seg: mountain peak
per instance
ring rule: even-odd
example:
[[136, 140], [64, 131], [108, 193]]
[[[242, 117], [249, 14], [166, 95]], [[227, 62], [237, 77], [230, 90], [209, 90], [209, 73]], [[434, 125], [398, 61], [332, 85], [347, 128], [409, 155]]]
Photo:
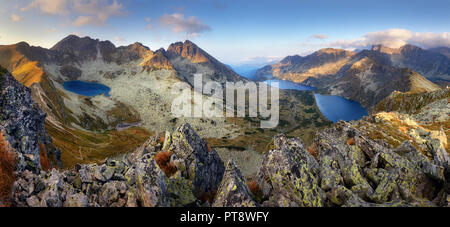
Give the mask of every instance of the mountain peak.
[[344, 49], [327, 48], [323, 48], [313, 53], [312, 55], [315, 56], [329, 55], [336, 56], [351, 56], [355, 54], [356, 53], [352, 51], [342, 50]]
[[93, 48], [97, 46], [99, 44], [103, 46], [111, 48], [115, 48], [114, 44], [109, 41], [101, 41], [98, 39], [93, 39], [88, 36], [82, 38], [78, 36], [74, 35], [70, 35], [60, 41], [51, 48], [52, 50], [56, 50], [63, 51], [69, 49], [76, 49]]
[[184, 43], [180, 42], [178, 42], [171, 44], [167, 50], [167, 52], [173, 55], [187, 58], [193, 63], [199, 63], [210, 62], [210, 58], [211, 58], [208, 54], [191, 41], [187, 40]]

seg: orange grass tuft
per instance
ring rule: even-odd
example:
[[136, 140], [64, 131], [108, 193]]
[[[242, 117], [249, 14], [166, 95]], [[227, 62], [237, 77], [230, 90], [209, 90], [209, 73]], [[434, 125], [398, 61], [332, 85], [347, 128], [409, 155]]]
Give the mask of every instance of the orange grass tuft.
[[350, 138], [347, 140], [347, 144], [350, 145], [354, 145], [355, 143], [353, 138]]
[[208, 191], [204, 193], [203, 192], [200, 198], [201, 201], [204, 202], [208, 201], [211, 205], [213, 203], [217, 192], [216, 190], [212, 190]]
[[154, 158], [156, 162], [161, 169], [166, 175], [168, 177], [172, 176], [177, 170], [176, 166], [172, 163], [170, 161], [171, 155], [172, 157], [172, 152], [168, 151], [166, 152], [160, 152], [157, 154], [156, 154]]
[[318, 145], [314, 144], [310, 146], [307, 146], [307, 150], [313, 157], [317, 158], [318, 155], [317, 146]]
[[15, 180], [14, 171], [16, 166], [15, 161], [15, 157], [14, 153], [9, 150], [8, 142], [4, 138], [2, 133], [0, 131], [0, 207], [7, 207], [11, 205], [9, 199], [11, 195], [12, 191], [12, 186]]
[[165, 138], [164, 136], [160, 136], [157, 140], [158, 143], [163, 144], [164, 144]]
[[47, 157], [47, 153], [45, 147], [42, 143], [39, 143], [40, 151], [40, 160], [41, 166], [43, 170], [48, 171], [50, 169], [50, 165]]

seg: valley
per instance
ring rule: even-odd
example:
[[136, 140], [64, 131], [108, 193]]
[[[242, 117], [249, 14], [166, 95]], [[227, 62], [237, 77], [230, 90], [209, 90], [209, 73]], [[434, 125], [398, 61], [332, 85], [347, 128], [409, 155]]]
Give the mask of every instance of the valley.
[[[132, 151], [145, 141], [148, 136], [167, 131], [171, 131], [185, 123], [190, 123], [200, 136], [205, 137], [211, 147], [219, 149], [224, 152], [261, 153], [276, 133], [287, 133], [292, 136], [300, 136], [310, 143], [312, 136], [316, 130], [331, 123], [319, 111], [311, 91], [281, 91], [280, 125], [274, 129], [259, 129], [259, 118], [174, 118], [170, 112], [171, 104], [177, 96], [171, 89], [178, 81], [193, 84], [193, 74], [202, 73], [204, 81], [216, 81], [220, 83], [236, 81], [248, 81], [209, 55], [190, 41], [174, 43], [166, 50], [162, 49], [153, 51], [139, 43], [117, 48], [108, 41], [95, 40], [88, 37], [82, 38], [70, 35], [50, 49], [34, 47], [24, 43], [8, 46], [0, 46], [0, 55], [7, 57], [6, 52], [15, 54], [23, 59], [36, 62], [36, 66], [42, 73], [39, 82], [29, 84], [23, 80], [24, 84], [31, 88], [33, 97], [42, 109], [47, 113], [46, 128], [53, 139], [55, 146], [61, 150], [62, 168], [71, 168], [77, 163], [97, 162], [111, 156]], [[2, 65], [12, 71], [14, 76], [21, 81], [22, 75], [29, 78], [34, 73], [34, 69], [27, 71], [20, 69], [20, 74], [16, 73], [17, 59], [5, 58]], [[125, 130], [117, 130], [119, 125], [135, 125]], [[195, 107], [203, 103], [193, 103]]]

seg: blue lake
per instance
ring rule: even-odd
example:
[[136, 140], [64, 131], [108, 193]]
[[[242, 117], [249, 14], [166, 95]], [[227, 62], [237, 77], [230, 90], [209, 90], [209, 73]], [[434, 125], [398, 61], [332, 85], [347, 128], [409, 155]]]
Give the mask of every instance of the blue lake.
[[81, 81], [77, 80], [73, 80], [75, 81], [67, 81], [63, 83], [63, 87], [67, 90], [77, 94], [90, 97], [103, 94], [108, 97], [109, 97], [109, 93], [111, 89], [109, 87], [99, 83]]
[[[354, 120], [358, 120], [365, 116], [367, 116], [367, 112], [364, 107], [362, 107], [360, 103], [350, 100], [344, 98], [339, 96], [315, 94], [315, 98], [319, 109], [326, 118], [335, 123], [340, 120], [349, 121]], [[279, 89], [305, 90], [311, 91], [312, 90], [316, 90], [316, 88], [305, 85], [294, 83], [289, 81], [277, 80], [267, 80], [266, 83], [270, 84], [274, 82], [279, 82]]]
[[316, 101], [319, 108], [322, 113], [326, 118], [335, 123], [340, 120], [349, 121], [354, 120], [358, 120], [365, 116], [367, 116], [367, 112], [364, 107], [362, 107], [360, 103], [337, 96], [315, 94]]

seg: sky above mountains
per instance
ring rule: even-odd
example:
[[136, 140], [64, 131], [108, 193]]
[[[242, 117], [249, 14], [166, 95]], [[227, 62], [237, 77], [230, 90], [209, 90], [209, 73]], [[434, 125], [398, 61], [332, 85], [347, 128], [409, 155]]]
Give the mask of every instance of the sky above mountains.
[[281, 0], [277, 1], [255, 0], [104, 0], [0, 0], [0, 44], [10, 44], [25, 41], [33, 45], [49, 48], [67, 35], [72, 34], [112, 41], [117, 46], [140, 42], [154, 50], [162, 47], [167, 48], [170, 43], [182, 40], [189, 39], [223, 62], [234, 65], [245, 64], [264, 64], [292, 54], [304, 55], [324, 47], [359, 49], [375, 44], [382, 44], [392, 47], [398, 47], [407, 43], [413, 44], [426, 48], [441, 46], [450, 47], [450, 0], [429, 0], [425, 1], [407, 0], [386, 1], [382, 0], [373, 1], [301, 0]]

